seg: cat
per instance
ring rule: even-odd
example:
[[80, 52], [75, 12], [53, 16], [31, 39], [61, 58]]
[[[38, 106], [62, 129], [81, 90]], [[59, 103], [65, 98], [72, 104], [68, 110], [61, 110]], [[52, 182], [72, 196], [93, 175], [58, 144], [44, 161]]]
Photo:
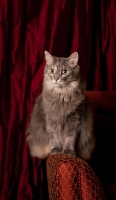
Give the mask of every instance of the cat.
[[31, 155], [38, 158], [42, 159], [46, 158], [50, 154], [61, 153], [65, 153], [73, 157], [77, 156], [85, 160], [89, 160], [95, 147], [95, 138], [93, 132], [93, 117], [87, 98], [85, 94], [86, 88], [86, 84], [80, 73], [80, 67], [78, 64], [78, 53], [76, 52], [72, 53], [68, 58], [52, 56], [49, 52], [44, 51], [46, 63], [44, 71], [43, 90], [40, 96], [36, 99], [32, 113], [31, 118], [29, 125], [27, 129], [27, 140], [29, 147]]

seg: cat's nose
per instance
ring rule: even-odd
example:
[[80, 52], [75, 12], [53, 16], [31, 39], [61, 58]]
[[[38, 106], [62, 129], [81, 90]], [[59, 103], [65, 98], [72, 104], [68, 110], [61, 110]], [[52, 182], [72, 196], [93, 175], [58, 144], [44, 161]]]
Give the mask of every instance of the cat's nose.
[[59, 78], [58, 77], [54, 77], [54, 78], [56, 82]]

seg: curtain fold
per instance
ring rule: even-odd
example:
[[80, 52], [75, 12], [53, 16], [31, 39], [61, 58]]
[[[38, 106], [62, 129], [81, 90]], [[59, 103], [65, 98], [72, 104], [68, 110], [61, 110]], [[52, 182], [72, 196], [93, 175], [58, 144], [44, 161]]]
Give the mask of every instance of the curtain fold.
[[67, 0], [39, 0], [41, 1], [35, 0], [10, 0], [0, 0], [0, 71], [1, 81], [0, 108], [1, 108], [0, 117], [0, 196], [2, 200], [19, 199], [17, 200], [28, 199], [48, 199], [47, 190], [45, 168], [45, 161], [34, 159], [36, 158], [31, 158], [25, 139], [25, 131], [30, 119], [30, 115], [35, 98], [39, 95], [42, 89], [43, 72], [45, 63], [44, 60], [44, 50], [47, 50], [54, 55], [59, 56], [69, 56], [72, 52], [77, 51], [79, 52], [79, 63], [81, 67], [81, 71], [87, 82], [87, 90], [116, 90], [116, 5], [115, 0]]

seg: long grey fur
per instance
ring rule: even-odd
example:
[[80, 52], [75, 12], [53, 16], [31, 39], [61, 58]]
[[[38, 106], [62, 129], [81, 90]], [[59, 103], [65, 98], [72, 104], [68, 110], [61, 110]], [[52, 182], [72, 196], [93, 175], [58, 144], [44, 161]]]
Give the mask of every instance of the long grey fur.
[[27, 140], [29, 147], [31, 155], [43, 159], [47, 157], [51, 153], [64, 153], [68, 154], [72, 156], [78, 156], [85, 160], [89, 160], [95, 147], [95, 138], [93, 132], [93, 117], [87, 98], [85, 94], [86, 89], [86, 85], [80, 73], [80, 68], [78, 64], [78, 54], [76, 51], [67, 58], [61, 58], [52, 56], [49, 52], [45, 51], [46, 66], [44, 71], [43, 90], [40, 96], [36, 100], [33, 109], [30, 122], [27, 131]]

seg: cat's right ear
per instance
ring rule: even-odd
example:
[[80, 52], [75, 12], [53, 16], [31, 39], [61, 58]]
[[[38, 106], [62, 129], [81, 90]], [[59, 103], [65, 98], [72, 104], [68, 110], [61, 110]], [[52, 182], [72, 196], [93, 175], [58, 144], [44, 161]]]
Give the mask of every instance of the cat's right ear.
[[49, 52], [45, 51], [44, 51], [46, 63], [48, 65], [52, 65], [54, 60], [54, 58]]
[[73, 67], [77, 66], [78, 61], [78, 57], [79, 57], [77, 52], [75, 52], [71, 54], [68, 59], [69, 61], [70, 66]]

